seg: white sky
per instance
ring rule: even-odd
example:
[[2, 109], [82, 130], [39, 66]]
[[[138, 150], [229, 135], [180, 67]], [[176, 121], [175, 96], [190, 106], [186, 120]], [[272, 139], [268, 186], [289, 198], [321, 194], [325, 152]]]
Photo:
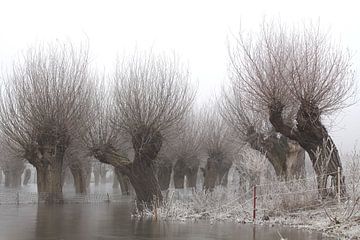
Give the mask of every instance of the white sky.
[[[114, 66], [117, 55], [135, 48], [145, 49], [152, 48], [158, 51], [175, 51], [180, 58], [189, 65], [193, 78], [199, 82], [199, 97], [204, 101], [212, 96], [227, 78], [227, 52], [226, 48], [227, 38], [238, 31], [240, 24], [245, 28], [256, 28], [264, 18], [279, 18], [284, 22], [292, 22], [299, 23], [310, 20], [320, 21], [323, 26], [330, 27], [333, 35], [340, 37], [342, 41], [354, 54], [354, 69], [359, 72], [360, 68], [360, 8], [356, 1], [306, 0], [293, 1], [289, 0], [245, 0], [232, 1], [228, 0], [216, 1], [184, 0], [174, 1], [168, 0], [160, 1], [156, 0], [140, 1], [133, 0], [125, 1], [112, 1], [108, 0], [96, 1], [87, 0], [57, 1], [46, 0], [42, 1], [28, 0], [0, 0], [0, 59], [1, 69], [6, 68], [20, 51], [38, 42], [54, 41], [58, 39], [76, 42], [89, 40], [93, 61], [100, 70], [109, 70]], [[360, 102], [354, 106], [341, 112], [335, 120], [335, 127], [331, 128], [332, 135], [341, 149], [347, 151], [352, 150], [356, 142], [360, 137]]]

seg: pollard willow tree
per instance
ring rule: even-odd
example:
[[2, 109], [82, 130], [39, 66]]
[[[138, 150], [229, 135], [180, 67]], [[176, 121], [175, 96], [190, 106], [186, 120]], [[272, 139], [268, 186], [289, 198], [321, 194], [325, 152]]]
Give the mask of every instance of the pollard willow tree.
[[72, 134], [76, 132], [88, 114], [89, 97], [91, 93], [88, 82], [88, 51], [83, 49], [77, 50], [71, 45], [51, 44], [46, 47], [36, 47], [29, 49], [14, 67], [12, 73], [7, 80], [5, 89], [2, 89], [0, 109], [0, 127], [5, 139], [15, 152], [35, 167], [37, 171], [37, 184], [40, 200], [50, 203], [61, 200], [62, 196], [62, 171], [65, 153], [72, 139]]
[[174, 140], [172, 152], [173, 156], [176, 161], [173, 168], [174, 172], [173, 176], [174, 182], [174, 187], [178, 189], [184, 188], [184, 181], [186, 175], [187, 183], [187, 187], [192, 188], [196, 188], [197, 178], [199, 168], [200, 164], [200, 152], [202, 141], [203, 136], [202, 131], [202, 121], [200, 114], [195, 113], [195, 109], [191, 112], [189, 112], [182, 122], [177, 135]]
[[228, 173], [231, 167], [232, 163], [233, 146], [229, 140], [230, 134], [230, 130], [220, 115], [218, 109], [215, 105], [209, 106], [211, 107], [203, 109], [203, 135], [204, 133], [203, 140], [204, 139], [202, 148], [206, 152], [207, 158], [206, 166], [203, 170], [204, 182], [203, 189], [212, 191], [216, 185], [227, 186], [228, 180]]
[[[326, 185], [328, 176], [334, 177], [337, 186], [337, 169], [342, 167], [338, 151], [321, 118], [347, 106], [347, 100], [353, 96], [353, 75], [351, 70], [350, 55], [340, 46], [332, 42], [329, 34], [323, 34], [319, 27], [312, 26], [302, 29], [287, 30], [284, 26], [264, 23], [257, 37], [246, 37], [242, 34], [236, 39], [236, 43], [229, 51], [232, 73], [233, 84], [240, 93], [246, 93], [248, 99], [262, 109], [267, 111], [269, 119], [276, 131], [300, 144], [306, 151], [310, 157], [317, 176], [319, 192], [323, 198], [327, 195]], [[345, 178], [340, 176], [341, 194], [345, 194]], [[290, 119], [290, 123], [285, 121], [284, 116], [290, 112], [296, 112]]]
[[233, 129], [234, 137], [248, 144], [252, 149], [256, 150], [265, 155], [273, 167], [277, 176], [281, 180], [289, 180], [295, 178], [304, 177], [305, 173], [305, 152], [298, 143], [276, 132], [267, 119], [265, 114], [263, 114], [252, 107], [245, 104], [246, 102], [236, 90], [236, 86], [228, 89], [224, 89], [222, 98], [220, 102], [220, 114], [231, 128]]
[[134, 157], [132, 161], [120, 153], [107, 148], [102, 151], [95, 151], [97, 158], [102, 158], [102, 162], [107, 163], [119, 168], [129, 179], [135, 191], [139, 208], [144, 204], [150, 207], [154, 200], [161, 202], [162, 196], [158, 181], [155, 174], [154, 167], [154, 162], [163, 144], [167, 131], [177, 124], [181, 121], [190, 108], [194, 100], [195, 94], [189, 83], [189, 72], [183, 69], [175, 59], [163, 56], [157, 56], [153, 54], [135, 54], [118, 65], [113, 79], [114, 87], [114, 107], [115, 112], [113, 122], [115, 128], [120, 130], [124, 136], [129, 137], [134, 153]]

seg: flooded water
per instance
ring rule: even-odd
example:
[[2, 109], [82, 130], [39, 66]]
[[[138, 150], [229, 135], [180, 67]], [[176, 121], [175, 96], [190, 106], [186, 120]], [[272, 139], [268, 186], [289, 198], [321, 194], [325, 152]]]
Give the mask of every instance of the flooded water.
[[210, 224], [206, 222], [191, 222], [187, 223], [177, 222], [156, 222], [149, 220], [135, 220], [130, 218], [131, 204], [128, 198], [124, 198], [123, 202], [106, 204], [105, 203], [91, 204], [70, 204], [50, 206], [42, 205], [30, 205], [10, 206], [0, 205], [0, 240], [30, 240], [35, 239], [39, 240], [96, 239], [164, 239], [183, 240], [192, 239], [196, 240], [209, 239], [279, 240], [278, 230], [284, 238], [291, 240], [296, 240], [331, 239], [323, 237], [318, 233], [311, 233], [294, 229], [279, 228], [237, 224], [229, 223], [222, 223]]

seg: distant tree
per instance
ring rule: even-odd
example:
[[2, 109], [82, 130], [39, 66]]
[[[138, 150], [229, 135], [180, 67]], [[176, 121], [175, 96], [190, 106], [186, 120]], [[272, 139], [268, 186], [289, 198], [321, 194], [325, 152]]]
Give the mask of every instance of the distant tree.
[[[327, 195], [326, 187], [327, 175], [335, 178], [338, 166], [342, 170], [342, 166], [337, 148], [322, 121], [321, 117], [332, 113], [347, 106], [347, 101], [353, 94], [353, 75], [351, 71], [350, 56], [340, 46], [332, 42], [329, 34], [323, 34], [318, 26], [299, 29], [287, 30], [285, 26], [264, 23], [257, 37], [251, 37], [246, 38], [244, 34], [239, 35], [234, 46], [229, 49], [233, 85], [241, 95], [245, 93], [249, 100], [263, 110], [267, 111], [269, 119], [275, 130], [284, 136], [299, 143], [309, 155], [318, 178], [319, 191], [323, 197]], [[344, 178], [341, 177], [342, 194], [346, 193]], [[293, 112], [289, 122], [283, 119], [289, 112]]]
[[65, 153], [72, 139], [73, 135], [84, 122], [88, 112], [89, 98], [91, 91], [88, 82], [89, 77], [88, 60], [88, 54], [86, 50], [77, 50], [71, 45], [51, 44], [47, 47], [30, 48], [23, 57], [14, 67], [12, 72], [6, 82], [6, 88], [1, 92], [0, 115], [0, 128], [4, 136], [5, 140], [20, 157], [25, 159], [37, 169], [37, 185], [40, 199], [49, 203], [62, 199], [62, 171]]
[[23, 183], [24, 187], [25, 186], [29, 183], [31, 176], [31, 171], [28, 167], [25, 171]]
[[204, 110], [203, 134], [204, 134], [203, 148], [205, 151], [207, 156], [207, 160], [205, 168], [203, 169], [204, 179], [204, 186], [203, 186], [205, 190], [213, 190], [216, 185], [227, 186], [228, 178], [228, 173], [230, 168], [232, 164], [232, 148], [231, 144], [229, 140], [230, 134], [229, 129], [225, 122], [220, 115], [218, 110], [214, 105], [214, 104]]
[[203, 132], [201, 115], [195, 112], [195, 110], [186, 115], [179, 128], [178, 133], [174, 140], [172, 150], [172, 155], [175, 160], [174, 169], [174, 176], [173, 174], [175, 188], [184, 188], [184, 178], [186, 175], [187, 181], [187, 187], [196, 188], [197, 178], [199, 168], [200, 164], [200, 159], [201, 149], [203, 137], [202, 130]]

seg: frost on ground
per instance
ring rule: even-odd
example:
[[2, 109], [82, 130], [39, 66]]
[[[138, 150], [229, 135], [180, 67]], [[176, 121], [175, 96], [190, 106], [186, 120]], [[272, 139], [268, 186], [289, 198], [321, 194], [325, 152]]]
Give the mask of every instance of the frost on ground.
[[[283, 225], [299, 228], [320, 231], [330, 235], [339, 237], [342, 239], [360, 239], [360, 177], [356, 168], [352, 165], [345, 173], [347, 181], [347, 196], [340, 199], [336, 196], [330, 196], [325, 199], [320, 199], [316, 183], [316, 178], [312, 176], [285, 182], [274, 179], [270, 177], [271, 175], [260, 169], [259, 178], [256, 185], [256, 224]], [[230, 221], [242, 223], [253, 222], [253, 199], [254, 188], [249, 184], [239, 184], [239, 179], [242, 179], [237, 166], [235, 165], [231, 169], [228, 188], [218, 187], [211, 192], [197, 191], [193, 189], [177, 190], [169, 190], [165, 195], [165, 201], [161, 208], [156, 209], [156, 215], [161, 219], [183, 221], [195, 221], [201, 219], [208, 220], [210, 223], [216, 221]]]
[[[290, 203], [276, 208], [269, 200], [263, 201], [259, 200], [259, 207], [256, 213], [255, 224], [282, 225], [320, 231], [336, 236], [352, 239], [360, 239], [360, 216], [359, 207], [350, 199], [340, 204], [330, 201], [314, 202], [306, 207], [291, 209]], [[156, 210], [158, 217], [165, 220], [190, 221], [194, 221], [202, 219], [207, 220], [211, 223], [217, 221], [230, 221], [242, 223], [253, 222], [253, 200], [248, 200], [242, 197], [237, 197], [224, 188], [218, 188], [209, 194], [202, 191], [196, 192], [191, 190], [185, 191], [175, 191], [169, 192], [167, 199], [162, 207]], [[265, 206], [271, 206], [266, 209]], [[294, 206], [298, 206], [297, 202]]]

